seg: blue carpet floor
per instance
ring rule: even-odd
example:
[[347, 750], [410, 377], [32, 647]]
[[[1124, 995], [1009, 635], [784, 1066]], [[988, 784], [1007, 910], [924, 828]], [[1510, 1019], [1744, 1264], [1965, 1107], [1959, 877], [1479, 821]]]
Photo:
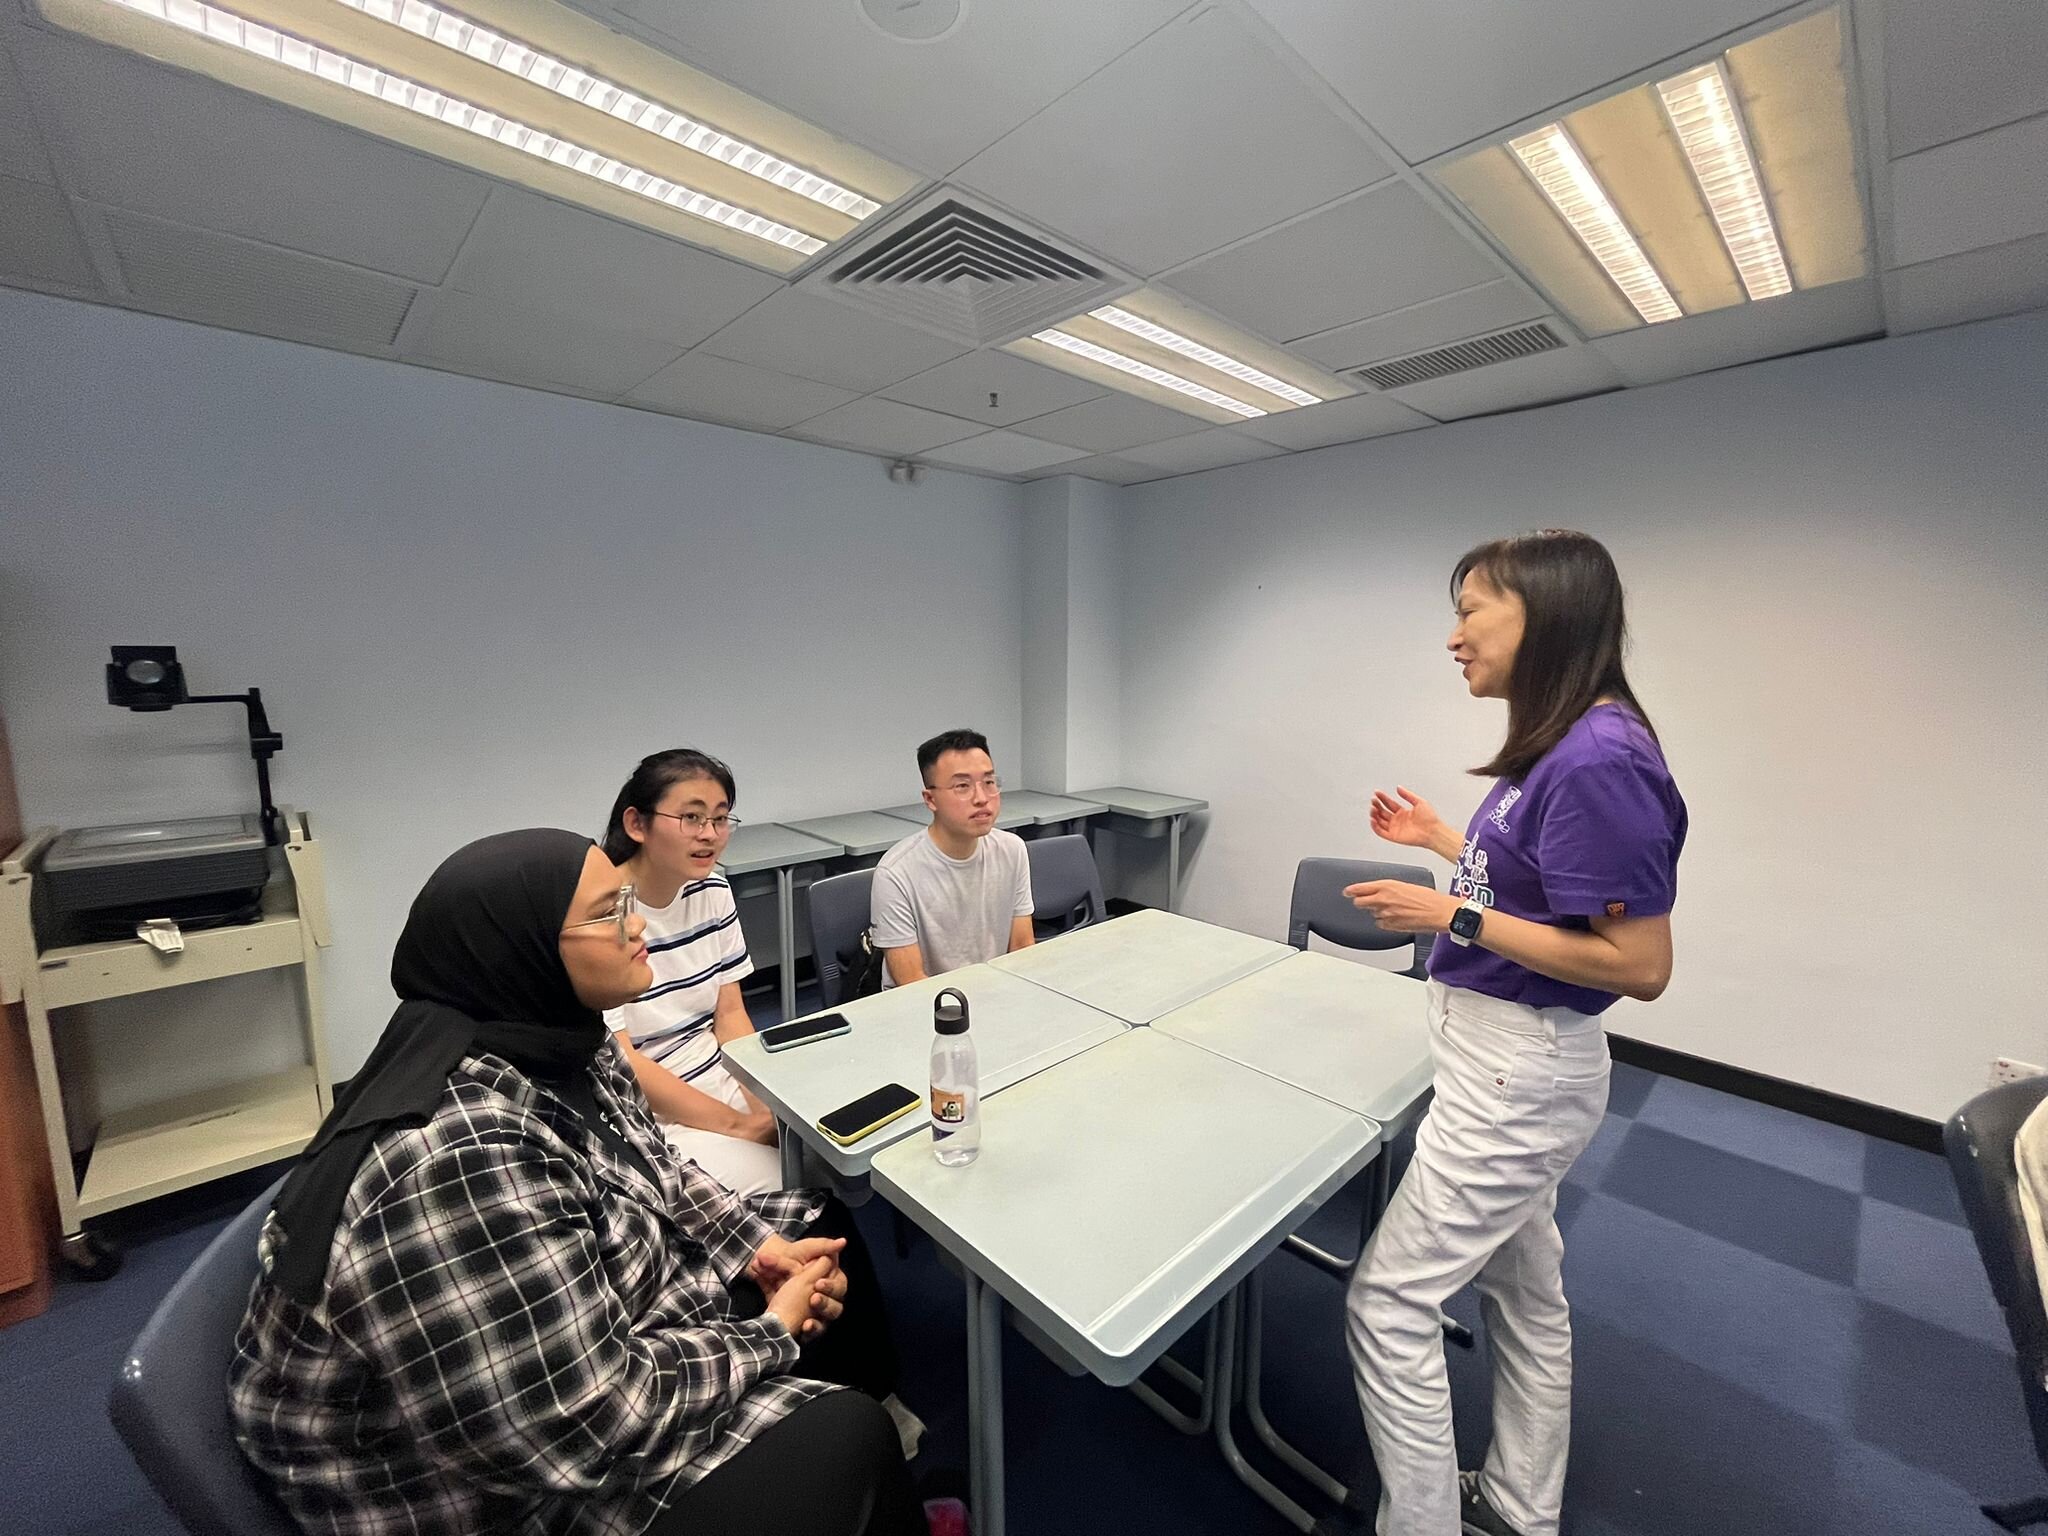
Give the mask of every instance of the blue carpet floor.
[[[1574, 1439], [1564, 1527], [1569, 1536], [1944, 1536], [1992, 1530], [1977, 1503], [2034, 1494], [2048, 1484], [2031, 1455], [2011, 1353], [1942, 1163], [1935, 1157], [1684, 1083], [1617, 1066], [1609, 1120], [1568, 1181], [1560, 1206], [1577, 1337]], [[276, 1176], [264, 1169], [124, 1213], [107, 1225], [128, 1250], [124, 1270], [107, 1284], [60, 1283], [48, 1314], [0, 1334], [0, 1532], [7, 1536], [174, 1536], [179, 1527], [143, 1482], [106, 1421], [104, 1395], [127, 1343], [213, 1231]], [[1005, 1362], [1010, 1527], [1019, 1536], [1212, 1532], [1280, 1534], [1291, 1529], [1231, 1476], [1208, 1441], [1183, 1438], [1128, 1394], [1065, 1376], [1014, 1335]], [[1268, 1265], [1266, 1406], [1282, 1433], [1373, 1497], [1372, 1472], [1341, 1349], [1339, 1282], [1283, 1256]], [[963, 1316], [959, 1284], [922, 1240], [899, 1258], [887, 1208], [873, 1201], [858, 1213], [880, 1267], [905, 1365], [904, 1396], [931, 1424], [918, 1469], [964, 1466]], [[1468, 1466], [1480, 1458], [1489, 1390], [1484, 1337], [1475, 1351], [1450, 1351], [1460, 1447]], [[1357, 1232], [1353, 1192], [1319, 1214], [1310, 1233], [1347, 1252]], [[1469, 1292], [1451, 1310], [1477, 1330], [1479, 1310]]]

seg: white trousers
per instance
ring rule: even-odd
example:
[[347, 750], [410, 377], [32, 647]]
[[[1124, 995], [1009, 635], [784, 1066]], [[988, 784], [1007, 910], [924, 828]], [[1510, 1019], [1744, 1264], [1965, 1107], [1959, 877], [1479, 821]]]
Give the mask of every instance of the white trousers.
[[[661, 1126], [665, 1139], [678, 1157], [695, 1161], [699, 1167], [742, 1197], [768, 1193], [783, 1188], [778, 1147], [666, 1122]], [[721, 1065], [713, 1065], [690, 1081], [690, 1086], [736, 1109], [749, 1110], [741, 1085]]]
[[1557, 1184], [1595, 1133], [1604, 1112], [1610, 1082], [1607, 1043], [1598, 1019], [1561, 1008], [1539, 1010], [1431, 982], [1425, 988], [1435, 1066], [1434, 1099], [1419, 1129], [1414, 1158], [1355, 1269], [1347, 1299], [1347, 1338], [1364, 1419], [1383, 1490], [1378, 1516], [1379, 1536], [1460, 1536], [1459, 1490], [1439, 1307], [1468, 1282], [1477, 1281], [1493, 1363], [1493, 1433], [1481, 1485], [1493, 1507], [1524, 1536], [1557, 1536], [1569, 1438], [1571, 1334], [1561, 1275], [1562, 1240], [1554, 1220]]

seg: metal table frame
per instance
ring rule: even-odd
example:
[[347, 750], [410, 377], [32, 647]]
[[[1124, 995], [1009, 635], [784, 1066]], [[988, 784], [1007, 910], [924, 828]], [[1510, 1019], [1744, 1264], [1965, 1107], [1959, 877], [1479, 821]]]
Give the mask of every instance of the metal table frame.
[[1122, 786], [1117, 786], [1073, 792], [1072, 798], [1102, 805], [1107, 813], [1097, 820], [1093, 830], [1149, 839], [1168, 838], [1167, 910], [1178, 910], [1181, 836], [1188, 814], [1208, 809], [1208, 801]]
[[794, 1014], [796, 996], [793, 905], [794, 875], [800, 865], [826, 861], [840, 852], [837, 847], [781, 823], [746, 823], [733, 832], [721, 865], [734, 887], [735, 897], [757, 894], [767, 886], [744, 882], [751, 876], [772, 874], [777, 909], [778, 951], [781, 1012], [785, 1019]]

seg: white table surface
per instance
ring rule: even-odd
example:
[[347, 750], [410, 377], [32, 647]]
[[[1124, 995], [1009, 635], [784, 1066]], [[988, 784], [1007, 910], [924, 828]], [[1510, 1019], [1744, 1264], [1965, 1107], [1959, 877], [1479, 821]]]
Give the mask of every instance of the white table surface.
[[943, 988], [956, 987], [967, 997], [984, 1104], [1011, 1084], [1125, 1032], [1128, 1026], [1107, 1014], [982, 964], [843, 1004], [838, 1010], [852, 1022], [851, 1033], [774, 1053], [763, 1050], [758, 1036], [744, 1036], [724, 1046], [725, 1065], [832, 1167], [848, 1177], [864, 1173], [878, 1150], [929, 1127], [928, 1111], [915, 1110], [847, 1148], [830, 1141], [815, 1126], [821, 1116], [893, 1081], [923, 1096], [928, 1091], [934, 996]]
[[[1006, 830], [1035, 825], [1039, 819], [1036, 813], [1027, 809], [1012, 808], [1006, 797], [997, 815], [995, 826]], [[931, 811], [921, 803], [885, 808], [879, 814], [909, 822], [921, 827], [929, 827], [932, 820]]]
[[1140, 819], [1159, 819], [1181, 815], [1208, 808], [1208, 801], [1125, 786], [1114, 786], [1076, 792], [1072, 797], [1100, 804], [1118, 814]]
[[833, 858], [839, 854], [839, 847], [781, 824], [749, 822], [733, 831], [719, 866], [732, 877]]
[[1043, 792], [1024, 790], [1004, 792], [1003, 809], [1028, 818], [1035, 824], [1060, 823], [1104, 814], [1108, 808], [1099, 802]]
[[1228, 984], [1154, 1021], [1153, 1028], [1390, 1126], [1398, 1126], [1429, 1089], [1434, 1073], [1422, 982], [1322, 953], [1292, 953], [1290, 957]]
[[1091, 1372], [1112, 1385], [1128, 1384], [1323, 1201], [1373, 1160], [1381, 1138], [1376, 1123], [1278, 1081], [1153, 1030], [1128, 1031], [984, 1101], [981, 1155], [965, 1167], [944, 1167], [933, 1157], [928, 1126], [877, 1154], [871, 1171], [878, 1190]]
[[989, 964], [1133, 1024], [1146, 1024], [1218, 988], [1297, 953], [1287, 945], [1150, 908], [1086, 927], [1000, 957]]

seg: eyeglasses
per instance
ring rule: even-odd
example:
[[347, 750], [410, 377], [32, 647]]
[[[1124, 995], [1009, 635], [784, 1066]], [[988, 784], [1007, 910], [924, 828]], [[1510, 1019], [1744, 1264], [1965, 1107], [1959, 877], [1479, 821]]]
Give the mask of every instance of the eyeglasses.
[[957, 779], [944, 785], [927, 786], [937, 793], [944, 793], [963, 798], [968, 797], [977, 791], [992, 796], [1000, 794], [1002, 787], [1002, 780], [994, 775], [976, 780]]
[[734, 815], [706, 816], [696, 812], [672, 813], [657, 810], [648, 814], [675, 819], [691, 832], [696, 833], [709, 829], [714, 835], [725, 836], [744, 824], [742, 819]]
[[612, 905], [603, 916], [564, 925], [564, 931], [593, 927], [604, 924], [615, 924], [621, 944], [628, 941], [628, 922], [637, 912], [637, 898], [635, 885], [627, 884], [620, 888]]

